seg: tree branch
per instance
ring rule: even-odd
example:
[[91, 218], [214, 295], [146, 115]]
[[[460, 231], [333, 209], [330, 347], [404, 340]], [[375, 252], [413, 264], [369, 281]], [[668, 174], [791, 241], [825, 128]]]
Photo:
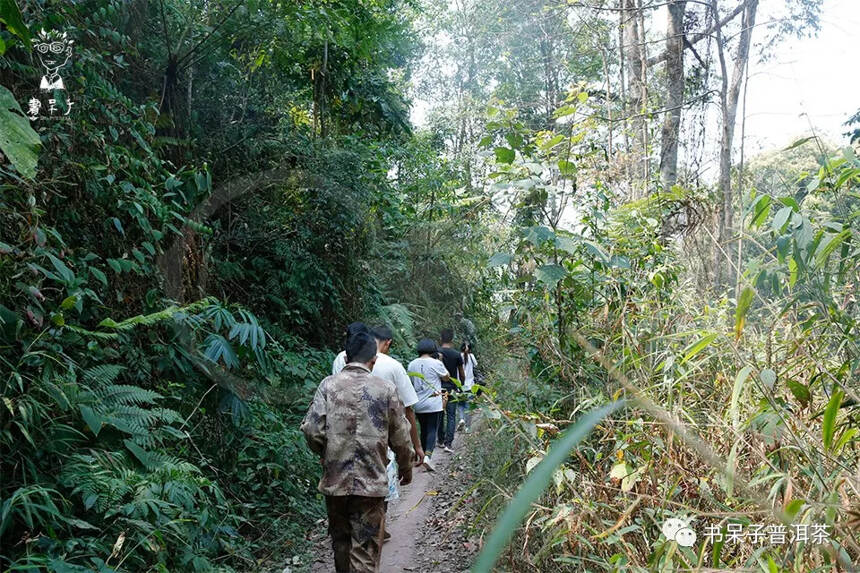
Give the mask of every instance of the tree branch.
[[[694, 44], [711, 35], [718, 29], [722, 28], [742, 12], [747, 2], [743, 1], [721, 20], [702, 32], [692, 35], [685, 43], [685, 48], [691, 48]], [[665, 51], [660, 54], [652, 57], [647, 60], [647, 65], [650, 67], [666, 60], [669, 54]]]

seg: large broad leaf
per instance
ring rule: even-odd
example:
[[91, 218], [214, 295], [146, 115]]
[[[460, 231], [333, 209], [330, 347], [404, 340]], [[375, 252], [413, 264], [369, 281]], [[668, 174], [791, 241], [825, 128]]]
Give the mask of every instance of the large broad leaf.
[[545, 226], [540, 225], [528, 228], [526, 235], [526, 239], [536, 246], [540, 246], [545, 242], [549, 240], [554, 240], [556, 236], [554, 232], [549, 228]]
[[602, 247], [592, 241], [585, 240], [583, 243], [587, 251], [593, 256], [599, 260], [604, 264], [608, 262], [609, 257]]
[[793, 211], [792, 207], [786, 206], [779, 210], [775, 216], [772, 223], [772, 228], [777, 234], [781, 234], [788, 221], [789, 218]]
[[499, 252], [493, 255], [490, 259], [487, 265], [491, 268], [493, 268], [510, 264], [513, 258], [512, 254]]
[[494, 151], [496, 158], [499, 163], [505, 163], [509, 164], [513, 162], [515, 158], [515, 153], [512, 149], [504, 147], [496, 147]]
[[561, 250], [567, 253], [572, 254], [576, 254], [578, 246], [577, 240], [572, 237], [562, 236], [556, 236], [555, 241], [557, 247]]
[[0, 0], [0, 22], [3, 22], [10, 31], [17, 36], [22, 39], [26, 46], [30, 48], [30, 34], [28, 28], [24, 23], [19, 9], [15, 0]]
[[567, 275], [567, 271], [559, 265], [555, 264], [549, 264], [537, 268], [535, 272], [535, 276], [537, 280], [552, 288]]
[[37, 133], [33, 130], [15, 98], [5, 87], [0, 86], [0, 149], [7, 158], [23, 176], [31, 179], [35, 177], [40, 139]]
[[502, 514], [472, 568], [473, 573], [482, 573], [492, 571], [496, 562], [516, 529], [530, 509], [531, 505], [549, 485], [556, 470], [568, 456], [570, 451], [589, 434], [595, 425], [621, 407], [623, 402], [618, 401], [589, 412], [582, 417], [555, 442], [541, 462], [529, 473], [528, 478]]

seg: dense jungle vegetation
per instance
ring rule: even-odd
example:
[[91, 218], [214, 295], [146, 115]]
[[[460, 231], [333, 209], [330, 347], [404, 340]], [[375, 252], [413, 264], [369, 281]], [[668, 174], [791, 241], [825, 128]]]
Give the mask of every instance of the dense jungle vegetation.
[[[488, 366], [477, 488], [483, 511], [473, 526], [487, 541], [478, 570], [488, 570], [513, 534], [499, 569], [522, 571], [750, 570], [772, 572], [851, 571], [860, 565], [860, 306], [860, 130], [848, 122], [844, 141], [827, 141], [813, 133], [782, 150], [744, 157], [743, 107], [748, 63], [817, 30], [823, 0], [586, 1], [410, 0], [181, 1], [177, 0], [0, 0], [0, 571], [253, 571], [308, 554], [307, 532], [324, 513], [316, 491], [318, 462], [305, 446], [297, 426], [319, 381], [328, 373], [345, 324], [357, 319], [394, 328], [394, 354], [409, 359], [416, 339], [451, 325]], [[67, 34], [74, 42], [53, 117], [25, 118], [43, 72], [37, 48], [42, 30]], [[829, 539], [785, 544], [702, 542], [705, 526], [826, 524]], [[685, 548], [659, 534], [668, 518], [694, 519], [701, 542]], [[414, 126], [409, 113], [419, 99], [427, 110], [424, 125]], [[495, 521], [527, 477], [516, 507]], [[620, 398], [615, 411], [588, 412]], [[549, 450], [560, 437], [571, 451]]]

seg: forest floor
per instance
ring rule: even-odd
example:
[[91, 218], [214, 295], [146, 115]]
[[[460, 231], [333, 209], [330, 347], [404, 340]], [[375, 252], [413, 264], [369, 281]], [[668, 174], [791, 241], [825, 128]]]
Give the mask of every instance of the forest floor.
[[[435, 472], [429, 472], [424, 468], [415, 468], [412, 484], [401, 487], [400, 498], [389, 505], [385, 524], [392, 538], [383, 545], [380, 573], [396, 573], [405, 572], [428, 573], [437, 572], [456, 573], [467, 572], [478, 549], [479, 539], [468, 537], [468, 527], [477, 512], [474, 501], [473, 474], [469, 471], [468, 452], [473, 435], [457, 432], [452, 455], [439, 450], [434, 453]], [[327, 533], [327, 522], [323, 519], [313, 534], [316, 560], [309, 568], [295, 567], [282, 569], [283, 573], [303, 571], [314, 573], [329, 573], [334, 571], [332, 550]]]

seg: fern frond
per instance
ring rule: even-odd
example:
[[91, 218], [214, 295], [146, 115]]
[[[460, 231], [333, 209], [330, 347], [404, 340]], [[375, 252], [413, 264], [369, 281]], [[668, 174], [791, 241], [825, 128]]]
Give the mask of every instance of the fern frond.
[[100, 385], [108, 385], [113, 383], [119, 375], [125, 370], [125, 366], [112, 364], [102, 364], [86, 369], [83, 373], [83, 380]]
[[109, 385], [96, 393], [102, 401], [107, 404], [119, 404], [123, 405], [138, 404], [153, 404], [163, 396], [156, 392], [131, 385]]

